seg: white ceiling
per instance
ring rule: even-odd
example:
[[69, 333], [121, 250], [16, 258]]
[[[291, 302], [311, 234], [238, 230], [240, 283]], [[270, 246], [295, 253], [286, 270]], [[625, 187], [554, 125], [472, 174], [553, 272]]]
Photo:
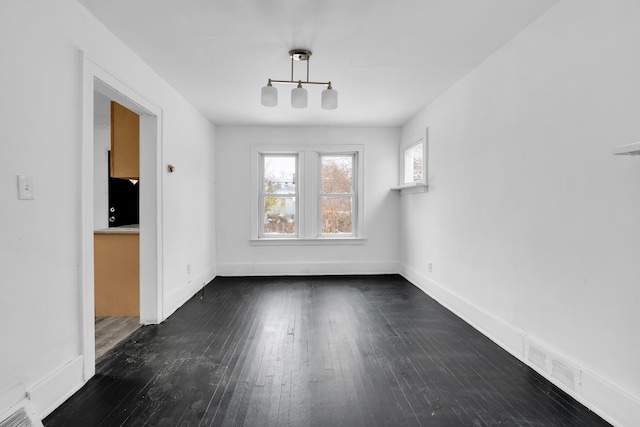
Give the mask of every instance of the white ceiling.
[[[215, 124], [264, 125], [400, 125], [466, 74], [559, 0], [171, 0], [80, 0], [94, 15]], [[310, 81], [330, 81], [339, 94], [339, 109], [328, 111], [320, 108], [321, 86], [309, 85], [309, 108], [302, 110], [291, 108], [289, 96], [291, 86], [278, 86], [280, 104], [272, 109], [260, 105], [260, 88], [266, 84], [268, 78], [286, 80], [290, 79], [290, 62], [288, 51], [294, 48], [311, 50]], [[306, 79], [304, 63], [296, 63], [295, 79]]]

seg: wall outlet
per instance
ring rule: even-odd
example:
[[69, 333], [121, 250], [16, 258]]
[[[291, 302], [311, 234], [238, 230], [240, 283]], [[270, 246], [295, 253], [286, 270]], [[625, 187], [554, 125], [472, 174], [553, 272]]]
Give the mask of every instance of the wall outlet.
[[18, 196], [19, 200], [34, 200], [34, 184], [33, 177], [30, 176], [18, 175]]
[[431, 262], [429, 262], [428, 265], [428, 272], [431, 273], [433, 272], [433, 267]]

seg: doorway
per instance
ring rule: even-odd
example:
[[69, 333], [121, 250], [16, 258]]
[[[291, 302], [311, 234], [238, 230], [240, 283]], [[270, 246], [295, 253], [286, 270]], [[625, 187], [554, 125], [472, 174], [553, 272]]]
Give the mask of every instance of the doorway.
[[139, 187], [139, 284], [139, 324], [155, 324], [163, 320], [162, 299], [162, 264], [161, 235], [162, 211], [160, 202], [161, 174], [160, 151], [162, 110], [127, 84], [115, 77], [85, 55], [83, 61], [83, 106], [82, 169], [82, 256], [81, 269], [82, 291], [82, 329], [84, 365], [84, 381], [94, 376], [96, 355], [95, 336], [94, 237], [94, 231], [99, 223], [96, 219], [97, 204], [103, 204], [106, 210], [106, 200], [95, 195], [94, 178], [97, 164], [94, 151], [95, 131], [94, 103], [97, 97], [103, 97], [117, 102], [140, 116], [140, 182], [145, 183]]
[[[97, 360], [140, 327], [140, 286], [139, 209], [139, 116], [98, 91], [94, 91], [94, 287], [95, 309], [95, 356]], [[111, 168], [115, 160], [120, 160], [116, 172]], [[115, 144], [118, 154], [116, 159], [111, 156]], [[121, 120], [122, 113], [126, 115], [125, 120]]]

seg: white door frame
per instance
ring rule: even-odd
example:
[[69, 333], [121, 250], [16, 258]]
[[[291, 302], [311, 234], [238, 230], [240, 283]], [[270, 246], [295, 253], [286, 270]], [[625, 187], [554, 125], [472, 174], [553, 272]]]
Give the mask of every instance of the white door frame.
[[161, 170], [162, 112], [161, 108], [109, 72], [83, 53], [82, 57], [83, 71], [81, 199], [81, 259], [80, 272], [81, 288], [82, 350], [84, 358], [84, 382], [88, 381], [95, 373], [94, 238], [94, 101], [94, 93], [98, 92], [134, 111], [140, 115], [140, 319], [142, 324], [155, 324], [163, 321], [162, 244], [162, 175]]

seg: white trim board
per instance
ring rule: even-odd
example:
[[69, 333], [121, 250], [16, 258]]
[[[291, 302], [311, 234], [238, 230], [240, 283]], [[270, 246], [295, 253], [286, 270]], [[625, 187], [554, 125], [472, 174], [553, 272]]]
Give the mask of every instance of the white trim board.
[[636, 142], [632, 143], [619, 146], [613, 149], [612, 151], [614, 155], [640, 155], [640, 142]]
[[162, 169], [161, 165], [162, 117], [162, 109], [84, 53], [80, 51], [83, 77], [81, 183], [81, 263], [80, 274], [82, 294], [82, 350], [84, 367], [83, 381], [88, 381], [95, 373], [94, 274], [93, 180], [94, 168], [93, 156], [94, 146], [94, 93], [99, 92], [140, 114], [140, 147], [141, 153], [140, 174], [145, 183], [146, 190], [140, 192], [140, 317], [142, 323], [159, 323], [162, 319], [163, 286], [162, 279]]
[[[639, 425], [640, 419], [640, 399], [613, 385], [603, 378], [570, 361], [567, 357], [529, 336], [523, 331], [514, 327], [503, 320], [489, 313], [462, 297], [450, 291], [446, 287], [405, 264], [401, 264], [401, 275], [425, 293], [518, 359], [527, 365], [582, 404], [613, 425], [631, 427]], [[527, 350], [530, 346], [534, 346], [551, 361], [558, 361], [559, 365], [579, 374], [579, 380], [574, 387], [555, 374], [553, 370], [544, 368], [530, 356]]]
[[398, 261], [337, 261], [333, 262], [296, 262], [280, 263], [272, 262], [250, 263], [221, 263], [217, 265], [217, 275], [222, 276], [273, 276], [300, 275], [358, 275], [363, 274], [367, 275], [382, 274], [397, 274], [399, 265]]
[[27, 391], [27, 395], [32, 402], [39, 417], [43, 419], [81, 388], [85, 384], [84, 375], [84, 357], [81, 355], [71, 360], [40, 382], [36, 384]]
[[165, 300], [163, 318], [166, 319], [171, 315], [198, 292], [212, 280], [216, 277], [214, 269], [210, 269], [202, 273], [198, 274], [190, 280], [184, 283], [177, 289], [167, 294]]

